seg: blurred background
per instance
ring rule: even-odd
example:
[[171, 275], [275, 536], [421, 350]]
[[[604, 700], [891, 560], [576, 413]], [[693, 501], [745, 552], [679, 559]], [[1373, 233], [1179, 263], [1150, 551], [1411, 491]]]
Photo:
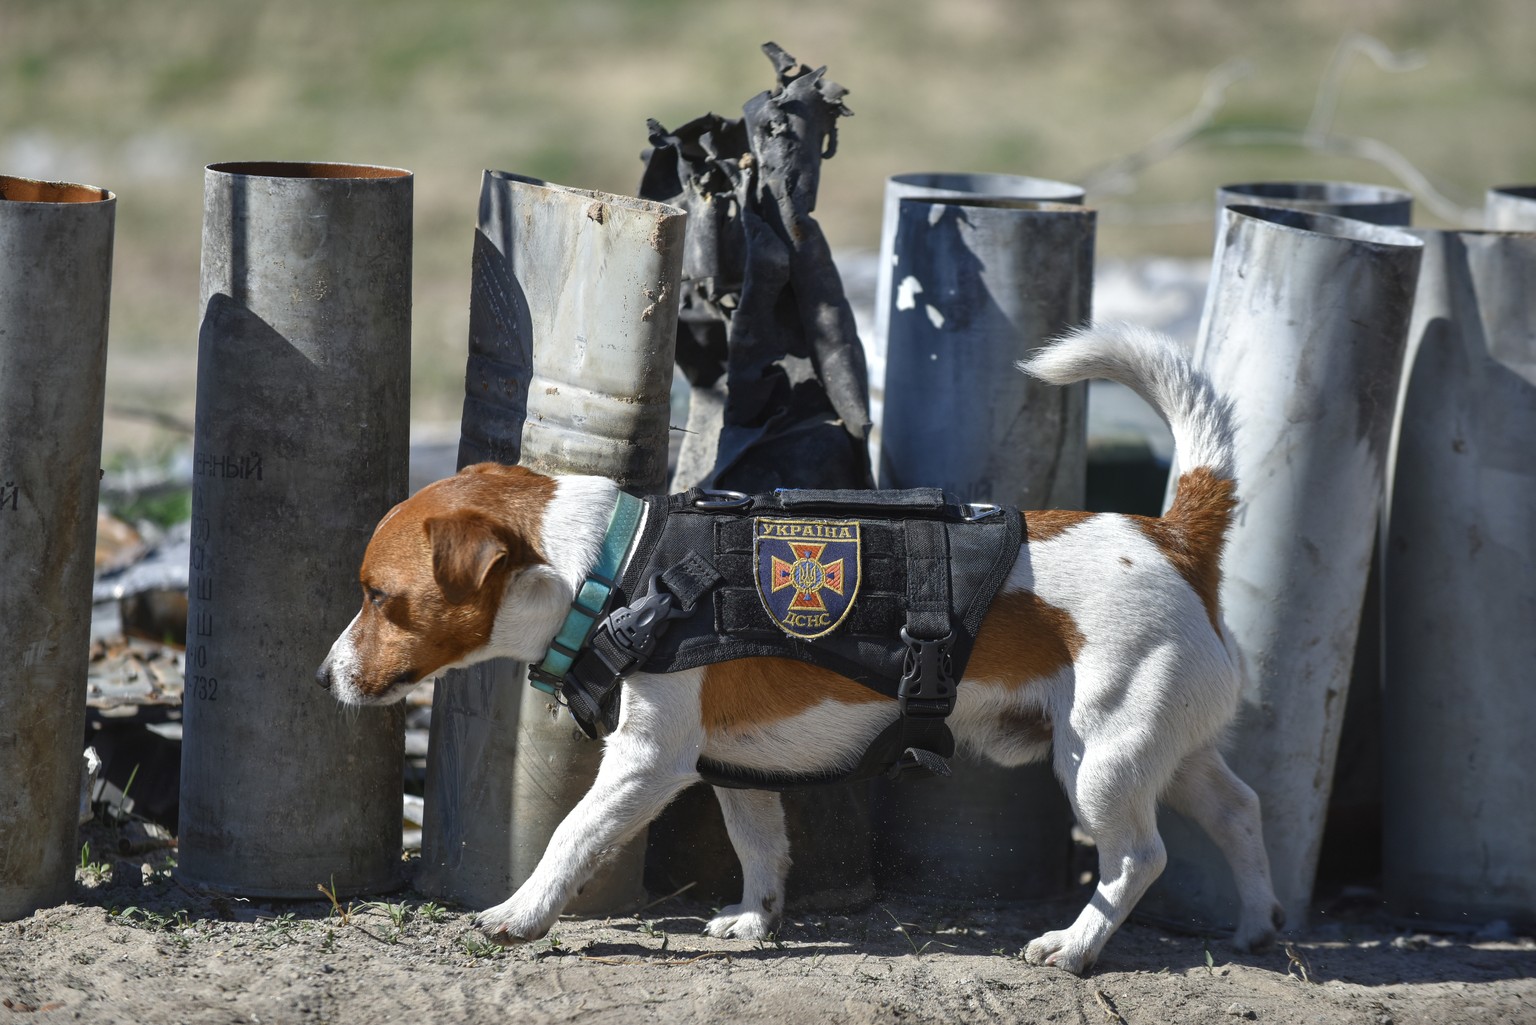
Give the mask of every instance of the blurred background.
[[824, 168], [818, 215], [835, 249], [853, 255], [877, 246], [884, 178], [909, 171], [994, 171], [1082, 182], [1100, 213], [1100, 263], [1160, 256], [1208, 259], [1213, 189], [1226, 181], [1333, 178], [1413, 187], [1419, 224], [1443, 225], [1479, 206], [1487, 186], [1536, 179], [1536, 4], [1519, 0], [1296, 0], [1283, 4], [1119, 0], [709, 3], [698, 0], [329, 0], [117, 0], [4, 0], [0, 7], [0, 173], [103, 185], [119, 195], [109, 368], [106, 462], [155, 460], [190, 444], [198, 315], [198, 258], [204, 164], [235, 160], [312, 160], [389, 164], [415, 171], [413, 420], [422, 424], [456, 425], [462, 394], [471, 244], [481, 169], [496, 168], [620, 194], [637, 189], [648, 116], [671, 128], [709, 110], [732, 116], [774, 77], [758, 46], [770, 38], [849, 89], [837, 154]]

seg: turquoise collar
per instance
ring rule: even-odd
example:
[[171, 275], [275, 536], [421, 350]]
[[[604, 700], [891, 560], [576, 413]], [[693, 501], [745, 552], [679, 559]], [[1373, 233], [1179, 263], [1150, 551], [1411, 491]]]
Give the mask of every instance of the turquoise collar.
[[586, 643], [605, 612], [623, 562], [638, 531], [644, 513], [644, 501], [619, 490], [598, 559], [579, 589], [564, 623], [540, 663], [529, 670], [530, 685], [556, 696], [575, 657]]

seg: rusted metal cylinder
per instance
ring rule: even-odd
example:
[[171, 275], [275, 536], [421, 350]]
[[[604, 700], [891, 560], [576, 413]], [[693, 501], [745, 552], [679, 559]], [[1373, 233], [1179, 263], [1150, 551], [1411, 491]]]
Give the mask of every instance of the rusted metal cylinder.
[[[986, 501], [1032, 508], [1082, 508], [1086, 467], [1086, 384], [1054, 388], [1019, 373], [1013, 366], [1043, 342], [1091, 319], [1095, 212], [1076, 205], [954, 197], [902, 200], [895, 242], [898, 272], [891, 297], [885, 401], [886, 423], [880, 470], [881, 487], [939, 486], [967, 501]], [[876, 879], [884, 888], [978, 899], [1038, 897], [1062, 892], [1069, 883], [1071, 813], [1047, 764], [1009, 770], [962, 756], [953, 778], [876, 785]]]
[[185, 882], [249, 896], [314, 898], [319, 883], [345, 894], [386, 891], [400, 884], [404, 708], [347, 708], [313, 684], [314, 667], [358, 609], [357, 568], [377, 520], [407, 494], [413, 178], [407, 170], [346, 164], [234, 163], [209, 165], [205, 179], [190, 575], [178, 876]]
[[1488, 229], [1506, 231], [1536, 231], [1536, 185], [1513, 185], [1491, 188], [1487, 193], [1485, 201], [1485, 225]]
[[0, 389], [0, 652], [5, 653], [0, 675], [0, 922], [15, 919], [68, 898], [79, 856], [76, 843], [83, 744], [91, 598], [116, 197], [99, 187], [0, 176]]
[[[1367, 575], [1375, 543], [1392, 413], [1423, 243], [1405, 231], [1287, 208], [1227, 207], [1198, 364], [1241, 413], [1236, 442], [1238, 499], [1223, 563], [1222, 606], [1247, 672], [1229, 758], [1233, 768], [1259, 795], [1276, 893], [1292, 927], [1304, 927], [1322, 835]], [[1206, 836], [1167, 809], [1160, 819], [1169, 857], [1167, 870], [1143, 906], [1186, 923], [1229, 926], [1236, 919], [1236, 896], [1225, 861]]]
[[[483, 177], [473, 269], [470, 348], [459, 465], [485, 460], [519, 463], [544, 473], [604, 475], [635, 494], [664, 490], [672, 373], [685, 215], [674, 206], [566, 187], [490, 170]], [[436, 688], [429, 749], [422, 861], [415, 884], [423, 892], [481, 908], [504, 900], [532, 873], [555, 828], [591, 785], [601, 757], [601, 744], [587, 739], [564, 709], [528, 685], [525, 665], [495, 660], [448, 675]], [[567, 910], [589, 914], [631, 910], [643, 901], [644, 836], [626, 845]]]
[[1462, 926], [1500, 920], [1526, 930], [1536, 924], [1536, 806], [1529, 789], [1536, 772], [1536, 695], [1529, 682], [1536, 659], [1536, 519], [1536, 309], [1536, 233], [1424, 231], [1425, 255], [1410, 331], [1383, 558], [1385, 631], [1383, 877], [1385, 895], [1392, 913], [1431, 924]]

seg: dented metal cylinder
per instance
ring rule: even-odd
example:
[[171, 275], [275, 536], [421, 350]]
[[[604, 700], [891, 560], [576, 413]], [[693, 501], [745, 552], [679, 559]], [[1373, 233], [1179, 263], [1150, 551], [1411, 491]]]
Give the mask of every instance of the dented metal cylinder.
[[902, 200], [917, 198], [958, 200], [992, 198], [1078, 204], [1084, 199], [1084, 189], [1074, 184], [1033, 177], [1001, 174], [951, 172], [916, 172], [892, 176], [887, 179], [882, 212], [881, 236], [874, 317], [874, 350], [884, 355], [888, 336], [893, 282], [905, 276], [900, 265], [901, 256], [897, 248], [897, 234]]
[[[1322, 858], [1341, 874], [1369, 876], [1379, 873], [1381, 805], [1380, 684], [1379, 559], [1373, 558], [1357, 635], [1351, 685], [1340, 734]], [[1357, 182], [1277, 180], [1224, 185], [1216, 192], [1216, 260], [1224, 250], [1225, 208], [1236, 205], [1290, 209], [1347, 218], [1390, 227], [1406, 227], [1412, 221], [1412, 194], [1398, 188]], [[1204, 333], [1210, 326], [1210, 306], [1218, 293], [1208, 288], [1197, 353], [1203, 346]], [[1170, 477], [1167, 501], [1171, 501], [1177, 480]]]
[[0, 668], [0, 921], [13, 920], [68, 899], [79, 858], [76, 843], [80, 795], [90, 617], [116, 197], [99, 187], [0, 176], [0, 395], [0, 648], [5, 662]]
[[[491, 170], [483, 178], [473, 263], [470, 343], [459, 465], [485, 460], [516, 463], [547, 473], [604, 475], [637, 495], [665, 490], [671, 386], [685, 215], [676, 207], [627, 197], [574, 189]], [[528, 685], [525, 665], [495, 660], [447, 676], [436, 687], [429, 753], [422, 860], [415, 885], [423, 892], [481, 908], [504, 900], [532, 873], [553, 832], [595, 779], [602, 744], [586, 739], [564, 708]], [[620, 850], [567, 910], [595, 913], [631, 910], [643, 902], [643, 835]]]
[[1425, 259], [1416, 297], [1395, 447], [1383, 560], [1385, 657], [1383, 890], [1392, 913], [1429, 924], [1462, 927], [1500, 920], [1522, 929], [1536, 925], [1536, 806], [1529, 789], [1536, 772], [1536, 695], [1529, 683], [1536, 660], [1536, 445], [1536, 313], [1528, 300], [1536, 293], [1536, 233], [1425, 231]]
[[[1238, 206], [1225, 209], [1199, 366], [1240, 413], [1235, 447], [1238, 500], [1223, 559], [1222, 607], [1246, 671], [1229, 757], [1233, 770], [1259, 794], [1275, 890], [1292, 927], [1304, 927], [1319, 852], [1368, 571], [1375, 543], [1391, 422], [1422, 244], [1408, 233], [1355, 220], [1286, 209]], [[1169, 865], [1143, 906], [1187, 924], [1231, 925], [1237, 916], [1235, 890], [1225, 860], [1203, 833], [1166, 808], [1160, 816]]]
[[[885, 397], [885, 439], [880, 462], [881, 487], [939, 486], [965, 500], [1039, 508], [1082, 508], [1086, 469], [1086, 383], [1061, 389], [1033, 380], [1013, 365], [1038, 346], [1091, 318], [1095, 212], [1067, 204], [955, 197], [902, 200], [896, 235], [897, 276], [891, 299]], [[876, 868], [879, 885], [904, 891], [980, 899], [1040, 897], [1060, 893], [1069, 885], [1071, 812], [1047, 764], [1008, 769], [963, 756], [954, 778], [876, 784]]]
[[899, 273], [891, 296], [885, 384], [886, 421], [879, 474], [881, 488], [943, 485], [962, 500], [994, 502], [1028, 508], [1074, 508], [1082, 505], [1086, 464], [1086, 384], [1057, 389], [1018, 372], [1014, 364], [1053, 336], [1090, 320], [1096, 213], [1070, 204], [959, 198], [902, 200], [896, 240]]
[[1489, 189], [1485, 199], [1485, 226], [1490, 230], [1527, 232], [1536, 231], [1536, 185], [1511, 185]]
[[210, 165], [205, 174], [199, 337], [178, 875], [185, 882], [248, 896], [314, 898], [321, 883], [339, 895], [384, 891], [400, 885], [404, 706], [351, 709], [314, 684], [314, 669], [359, 608], [358, 566], [376, 523], [407, 492], [413, 176], [400, 169], [342, 164], [243, 163]]
[[[1224, 215], [1225, 209], [1235, 206], [1287, 209], [1356, 220], [1387, 227], [1408, 226], [1412, 216], [1412, 195], [1400, 189], [1364, 183], [1320, 180], [1307, 181], [1276, 180], [1226, 184], [1216, 190], [1215, 238], [1212, 279], [1225, 248], [1224, 239], [1228, 220]], [[1211, 322], [1211, 308], [1217, 294], [1215, 287], [1208, 287], [1196, 347], [1197, 357], [1203, 351], [1205, 335]], [[1170, 477], [1169, 486], [1170, 501], [1177, 481]]]
[[871, 458], [878, 467], [884, 419], [883, 401], [893, 282], [906, 276], [900, 265], [903, 254], [896, 247], [902, 201], [908, 199], [932, 199], [936, 200], [1001, 199], [1080, 204], [1085, 196], [1083, 188], [1075, 184], [1027, 176], [987, 173], [948, 172], [913, 172], [888, 177], [884, 193], [872, 331], [865, 349], [870, 377], [872, 432], [869, 443]]

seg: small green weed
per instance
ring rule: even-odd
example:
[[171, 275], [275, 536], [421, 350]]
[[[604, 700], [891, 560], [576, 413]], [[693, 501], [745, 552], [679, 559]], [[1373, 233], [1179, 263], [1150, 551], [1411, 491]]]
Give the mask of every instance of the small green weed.
[[575, 953], [565, 946], [557, 934], [551, 932], [544, 941], [544, 946], [536, 948], [532, 951], [533, 960], [542, 960], [549, 957], [562, 957]]
[[89, 840], [82, 845], [79, 868], [90, 882], [99, 884], [111, 876], [112, 870], [110, 863], [92, 861]]
[[328, 918], [338, 919], [342, 926], [349, 924], [353, 908], [350, 902], [344, 909], [336, 896], [335, 876], [331, 877], [331, 885], [328, 889], [324, 883], [317, 884], [317, 890], [323, 894], [329, 901], [332, 906]]
[[370, 901], [358, 906], [359, 910], [375, 912], [382, 914], [387, 917], [395, 930], [402, 931], [413, 916], [412, 910], [407, 902], [391, 903], [383, 901]]
[[111, 916], [130, 926], [137, 926], [159, 931], [169, 931], [189, 928], [191, 924], [189, 913], [181, 908], [169, 915], [134, 906], [110, 912]]
[[131, 927], [142, 927], [152, 931], [165, 933], [178, 948], [184, 951], [190, 948], [192, 924], [188, 912], [181, 908], [169, 915], [134, 906], [126, 908], [109, 912], [109, 916]]
[[900, 921], [895, 914], [886, 907], [880, 907], [896, 924], [896, 929], [907, 941], [915, 957], [922, 957], [931, 946], [937, 945], [949, 949], [954, 949], [956, 945], [939, 942], [935, 939], [928, 940], [919, 947], [913, 939], [909, 929], [918, 927]]
[[639, 919], [639, 929], [651, 938], [660, 941], [659, 951], [666, 951], [669, 946], [669, 935], [653, 923], [643, 919]]
[[475, 959], [491, 959], [504, 956], [508, 949], [474, 935], [467, 935], [461, 938], [461, 946], [466, 954]]
[[291, 942], [295, 934], [302, 926], [295, 912], [287, 912], [270, 919], [258, 920], [262, 926], [258, 939], [259, 944], [266, 949], [271, 949]]

